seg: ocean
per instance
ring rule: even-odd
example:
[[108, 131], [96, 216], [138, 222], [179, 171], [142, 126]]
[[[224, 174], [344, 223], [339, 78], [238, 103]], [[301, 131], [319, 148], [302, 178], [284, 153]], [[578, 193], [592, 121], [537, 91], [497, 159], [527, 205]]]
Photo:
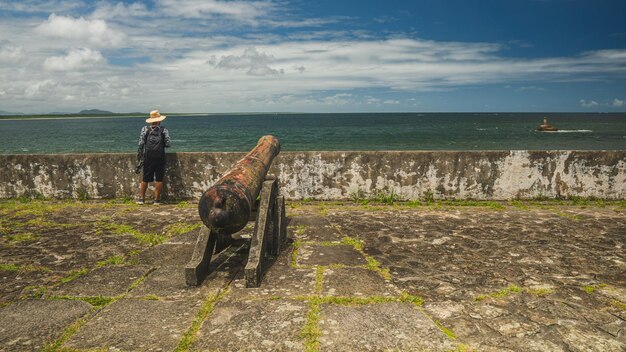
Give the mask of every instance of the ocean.
[[[208, 152], [249, 151], [263, 134], [272, 134], [280, 140], [283, 151], [389, 150], [626, 150], [626, 113], [373, 113], [315, 114], [282, 114], [201, 115], [168, 117], [163, 124], [169, 130], [172, 140], [171, 152]], [[110, 117], [104, 118], [87, 117], [83, 118], [63, 118], [0, 120], [0, 154], [33, 154], [115, 152], [135, 152], [141, 127], [146, 124], [144, 117]], [[535, 129], [542, 123], [545, 115], [549, 123], [559, 128], [559, 132], [539, 132]]]

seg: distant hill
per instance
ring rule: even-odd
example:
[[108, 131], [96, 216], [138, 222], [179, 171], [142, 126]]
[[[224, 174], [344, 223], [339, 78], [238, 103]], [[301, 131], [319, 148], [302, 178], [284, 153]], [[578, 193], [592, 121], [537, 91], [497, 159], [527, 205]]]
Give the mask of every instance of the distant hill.
[[108, 114], [114, 114], [113, 112], [96, 109], [92, 109], [88, 110], [81, 110], [78, 114], [92, 115], [99, 114], [97, 115]]
[[2, 110], [0, 110], [0, 115], [23, 115], [23, 113], [19, 112], [10, 112]]

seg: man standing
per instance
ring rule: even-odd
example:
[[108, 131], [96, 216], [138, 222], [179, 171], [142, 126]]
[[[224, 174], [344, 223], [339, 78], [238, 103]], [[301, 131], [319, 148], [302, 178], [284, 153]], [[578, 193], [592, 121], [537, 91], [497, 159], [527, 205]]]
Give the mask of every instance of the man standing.
[[145, 121], [151, 125], [142, 127], [139, 141], [138, 152], [138, 156], [143, 162], [143, 178], [140, 187], [140, 193], [139, 197], [136, 201], [137, 204], [145, 204], [145, 195], [149, 182], [155, 182], [154, 205], [160, 205], [161, 201], [160, 197], [164, 184], [163, 180], [165, 172], [165, 148], [170, 147], [171, 142], [168, 130], [159, 124], [167, 117], [165, 115], [161, 115], [158, 110], [150, 111], [150, 117]]

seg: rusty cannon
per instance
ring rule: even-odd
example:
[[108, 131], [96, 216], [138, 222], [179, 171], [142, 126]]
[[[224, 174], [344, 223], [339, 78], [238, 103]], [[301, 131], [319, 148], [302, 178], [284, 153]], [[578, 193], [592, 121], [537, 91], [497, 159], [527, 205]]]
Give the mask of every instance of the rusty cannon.
[[198, 286], [208, 274], [212, 256], [223, 251], [234, 243], [232, 235], [243, 229], [251, 218], [252, 211], [258, 199], [257, 216], [249, 247], [248, 260], [244, 270], [246, 287], [258, 287], [268, 262], [276, 258], [286, 238], [284, 197], [280, 196], [277, 178], [267, 174], [273, 160], [280, 153], [280, 144], [277, 138], [268, 135], [260, 138], [256, 146], [207, 190], [201, 196], [198, 206], [199, 215], [205, 227], [201, 228], [191, 260], [185, 267], [185, 276], [188, 286]]

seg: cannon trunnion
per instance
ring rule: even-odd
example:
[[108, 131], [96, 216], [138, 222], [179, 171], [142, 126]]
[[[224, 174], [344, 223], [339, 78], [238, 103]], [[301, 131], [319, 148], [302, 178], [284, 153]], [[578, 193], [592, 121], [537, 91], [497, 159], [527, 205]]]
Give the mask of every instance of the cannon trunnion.
[[258, 287], [267, 263], [278, 256], [281, 246], [286, 240], [284, 197], [279, 195], [279, 187], [276, 178], [267, 174], [273, 160], [280, 152], [280, 144], [277, 138], [268, 135], [260, 138], [256, 147], [243, 158], [202, 195], [198, 205], [200, 218], [206, 227], [201, 228], [191, 261], [185, 266], [185, 274], [187, 285], [198, 286], [208, 274], [212, 255], [220, 252], [233, 243], [232, 235], [244, 228], [250, 218], [252, 210], [258, 197], [260, 196], [256, 221], [250, 247], [245, 273], [247, 287]]

